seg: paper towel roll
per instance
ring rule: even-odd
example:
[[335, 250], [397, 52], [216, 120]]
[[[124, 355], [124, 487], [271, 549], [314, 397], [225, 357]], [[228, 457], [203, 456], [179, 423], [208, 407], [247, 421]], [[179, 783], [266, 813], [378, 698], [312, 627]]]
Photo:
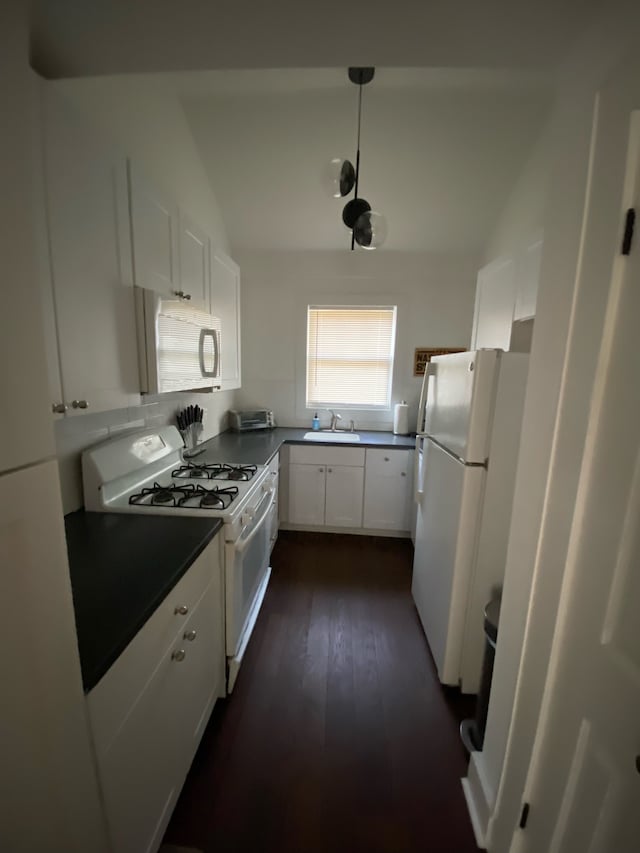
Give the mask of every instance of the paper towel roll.
[[409, 408], [405, 400], [395, 405], [394, 409], [393, 434], [405, 435], [409, 433], [408, 424], [408, 410]]

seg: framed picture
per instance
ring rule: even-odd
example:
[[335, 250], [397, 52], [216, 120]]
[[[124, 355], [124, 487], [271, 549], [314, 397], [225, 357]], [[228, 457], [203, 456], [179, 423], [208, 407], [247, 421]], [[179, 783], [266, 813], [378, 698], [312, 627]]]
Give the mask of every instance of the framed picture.
[[453, 353], [464, 352], [465, 347], [458, 347], [454, 348], [416, 348], [414, 356], [414, 365], [413, 376], [423, 376], [425, 372], [426, 364], [430, 362], [431, 358], [435, 356]]

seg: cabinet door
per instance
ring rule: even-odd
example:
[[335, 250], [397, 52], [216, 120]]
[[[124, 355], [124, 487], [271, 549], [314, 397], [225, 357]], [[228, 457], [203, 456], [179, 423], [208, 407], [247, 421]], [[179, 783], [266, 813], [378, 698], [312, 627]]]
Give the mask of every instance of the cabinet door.
[[372, 529], [408, 531], [411, 526], [410, 512], [413, 501], [411, 490], [410, 463], [411, 451], [367, 450], [367, 463], [365, 473], [363, 524], [365, 528]]
[[[126, 180], [126, 158], [104, 136], [55, 93], [48, 91], [45, 108], [45, 168], [52, 281], [63, 395], [70, 413], [116, 409], [140, 403]], [[79, 406], [72, 408], [72, 401], [79, 401]]]
[[319, 465], [291, 464], [289, 468], [289, 522], [296, 524], [315, 525], [324, 525], [325, 509], [325, 466]]
[[202, 229], [185, 214], [181, 212], [180, 217], [179, 244], [179, 274], [180, 285], [179, 289], [193, 300], [201, 303], [205, 310], [210, 311], [209, 264], [209, 254], [208, 237]]
[[510, 345], [511, 327], [513, 322], [516, 292], [515, 261], [510, 257], [496, 259], [478, 272], [473, 331], [472, 335], [471, 350], [486, 348], [497, 348], [508, 350]]
[[347, 466], [327, 466], [326, 483], [325, 525], [352, 528], [362, 527], [364, 468]]
[[221, 386], [223, 390], [237, 389], [241, 387], [240, 322], [240, 271], [238, 265], [223, 253], [212, 248], [211, 255], [211, 313], [221, 319]]
[[166, 195], [143, 175], [135, 164], [129, 162], [129, 181], [135, 284], [170, 296], [179, 290], [178, 249], [178, 212], [176, 203]]
[[543, 244], [541, 237], [531, 242], [520, 254], [517, 265], [518, 285], [514, 316], [514, 320], [523, 320], [533, 318], [535, 314]]

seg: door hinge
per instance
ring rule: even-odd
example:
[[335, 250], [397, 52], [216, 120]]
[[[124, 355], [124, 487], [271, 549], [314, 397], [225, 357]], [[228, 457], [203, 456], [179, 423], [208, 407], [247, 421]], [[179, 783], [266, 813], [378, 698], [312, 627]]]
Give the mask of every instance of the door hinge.
[[623, 236], [621, 254], [627, 256], [630, 254], [634, 233], [636, 213], [634, 208], [629, 208], [626, 214], [624, 232]]
[[523, 805], [519, 823], [519, 826], [522, 830], [526, 827], [528, 819], [530, 808], [529, 803], [524, 803]]

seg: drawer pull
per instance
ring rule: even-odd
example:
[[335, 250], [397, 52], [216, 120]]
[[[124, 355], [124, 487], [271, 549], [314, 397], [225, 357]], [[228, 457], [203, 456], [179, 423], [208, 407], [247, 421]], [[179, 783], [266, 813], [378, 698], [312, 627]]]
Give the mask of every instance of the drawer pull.
[[186, 615], [188, 612], [188, 608], [185, 604], [180, 606], [176, 606], [174, 612], [175, 615]]
[[389, 462], [390, 460], [390, 458], [385, 456], [384, 459], [385, 462]]
[[172, 654], [172, 660], [178, 662], [183, 662], [186, 656], [186, 652], [183, 648], [178, 650], [175, 650]]
[[196, 639], [197, 635], [197, 634], [196, 630], [191, 630], [186, 632], [185, 632], [183, 636], [185, 640], [192, 642]]
[[406, 477], [406, 472], [401, 472], [401, 476], [404, 477]]

